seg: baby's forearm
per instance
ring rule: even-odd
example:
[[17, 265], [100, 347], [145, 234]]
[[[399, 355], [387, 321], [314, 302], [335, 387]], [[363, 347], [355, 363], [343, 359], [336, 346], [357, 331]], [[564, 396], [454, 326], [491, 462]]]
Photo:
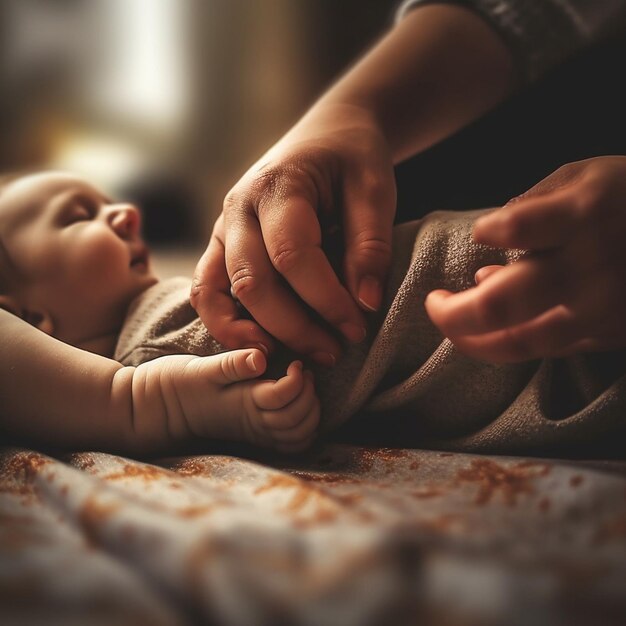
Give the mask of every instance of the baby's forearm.
[[138, 368], [126, 367], [113, 360], [72, 347], [45, 334], [5, 311], [0, 310], [0, 343], [3, 349], [0, 364], [0, 426], [5, 436], [34, 444], [58, 446], [63, 448], [100, 449], [130, 453], [141, 453], [162, 449], [174, 440], [188, 434], [184, 416], [169, 407], [174, 414], [169, 413], [159, 376], [138, 375]]

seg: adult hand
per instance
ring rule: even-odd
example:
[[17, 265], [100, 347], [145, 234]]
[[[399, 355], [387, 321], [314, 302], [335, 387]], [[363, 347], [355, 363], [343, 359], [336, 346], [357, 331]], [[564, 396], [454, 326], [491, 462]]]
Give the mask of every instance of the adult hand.
[[[355, 343], [366, 337], [363, 310], [376, 310], [380, 305], [383, 287], [390, 263], [392, 226], [395, 209], [395, 184], [392, 161], [385, 139], [366, 110], [354, 105], [327, 105], [316, 107], [243, 176], [227, 196], [207, 249], [197, 265], [191, 295], [192, 304], [211, 333], [228, 348], [259, 346], [271, 351], [274, 338], [323, 365], [332, 365], [340, 354], [340, 344], [334, 330]], [[341, 267], [334, 268], [322, 247], [323, 239], [339, 233], [344, 245]], [[249, 312], [254, 321], [243, 316], [236, 300]]]
[[474, 229], [475, 242], [497, 247], [529, 250], [528, 255], [516, 262], [501, 268], [490, 266], [478, 271], [477, 286], [457, 294], [442, 290], [431, 292], [426, 301], [426, 308], [432, 320], [461, 350], [474, 357], [490, 361], [513, 362], [543, 357], [559, 357], [581, 352], [626, 348], [626, 156], [610, 156], [590, 159], [565, 165], [523, 195], [510, 201], [505, 207], [478, 220]]

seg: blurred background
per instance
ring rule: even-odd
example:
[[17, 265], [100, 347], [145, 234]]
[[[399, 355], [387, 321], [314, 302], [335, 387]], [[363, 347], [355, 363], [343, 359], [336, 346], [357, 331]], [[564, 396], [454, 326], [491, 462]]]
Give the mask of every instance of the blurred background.
[[225, 194], [247, 168], [308, 108], [318, 94], [391, 24], [397, 0], [91, 0], [0, 0], [0, 170], [35, 167], [60, 168], [79, 172], [115, 196], [133, 199], [143, 207], [145, 217], [144, 234], [154, 244], [184, 243], [191, 248], [205, 243]]
[[[0, 170], [47, 167], [69, 169], [83, 174], [114, 196], [134, 200], [144, 208], [146, 238], [154, 245], [184, 249], [194, 258], [205, 244], [225, 194], [251, 164], [294, 123], [322, 91], [390, 26], [399, 0], [0, 0]], [[626, 50], [622, 36], [576, 58], [519, 97], [443, 143], [397, 167], [399, 219], [411, 218], [432, 209], [495, 206], [526, 189], [563, 163], [599, 154], [626, 153], [626, 97], [621, 86]]]

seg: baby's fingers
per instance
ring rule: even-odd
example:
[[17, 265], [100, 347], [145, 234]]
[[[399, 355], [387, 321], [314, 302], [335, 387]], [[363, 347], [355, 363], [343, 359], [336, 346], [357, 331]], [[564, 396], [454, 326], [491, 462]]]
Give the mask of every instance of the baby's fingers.
[[301, 361], [294, 361], [289, 366], [285, 376], [276, 381], [269, 381], [255, 386], [252, 391], [252, 396], [255, 403], [261, 410], [276, 410], [284, 407], [295, 400], [302, 391], [304, 384], [302, 365]]
[[300, 391], [290, 403], [275, 410], [261, 410], [261, 416], [262, 422], [273, 442], [274, 448], [281, 452], [290, 453], [298, 452], [308, 447], [314, 439], [320, 420], [320, 408], [319, 401], [316, 396], [311, 372], [302, 372], [300, 363], [296, 362], [291, 365], [287, 376], [276, 383], [272, 383], [257, 386], [259, 390], [270, 385], [275, 387], [280, 383], [295, 373], [300, 375], [302, 386]]
[[257, 377], [266, 370], [266, 359], [264, 353], [258, 349], [241, 349], [227, 352], [194, 360], [191, 364], [202, 369], [202, 375], [217, 385], [225, 385]]
[[319, 402], [316, 396], [313, 382], [313, 378], [310, 372], [306, 372], [303, 378], [303, 386], [299, 395], [290, 403], [276, 410], [262, 410], [262, 419], [265, 426], [275, 431], [287, 431], [293, 429], [302, 423], [309, 416], [311, 409], [319, 406]]
[[292, 444], [311, 439], [317, 430], [319, 424], [320, 416], [319, 403], [315, 402], [304, 415], [300, 416], [300, 420], [298, 424], [292, 428], [280, 430], [273, 430], [270, 434], [275, 443], [288, 444]]

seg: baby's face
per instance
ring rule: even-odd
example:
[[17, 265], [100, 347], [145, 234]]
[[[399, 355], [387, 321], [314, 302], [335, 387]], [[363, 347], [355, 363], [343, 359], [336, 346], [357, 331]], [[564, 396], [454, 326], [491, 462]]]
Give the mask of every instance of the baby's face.
[[141, 217], [137, 208], [125, 203], [115, 203], [82, 179], [68, 174], [54, 172], [36, 174], [20, 178], [9, 184], [0, 195], [0, 240], [4, 245], [14, 283], [13, 289], [22, 306], [29, 310], [45, 309], [52, 319], [54, 335], [70, 343], [77, 343], [94, 333], [117, 332], [131, 300], [158, 280], [150, 269], [148, 250], [140, 236]]

